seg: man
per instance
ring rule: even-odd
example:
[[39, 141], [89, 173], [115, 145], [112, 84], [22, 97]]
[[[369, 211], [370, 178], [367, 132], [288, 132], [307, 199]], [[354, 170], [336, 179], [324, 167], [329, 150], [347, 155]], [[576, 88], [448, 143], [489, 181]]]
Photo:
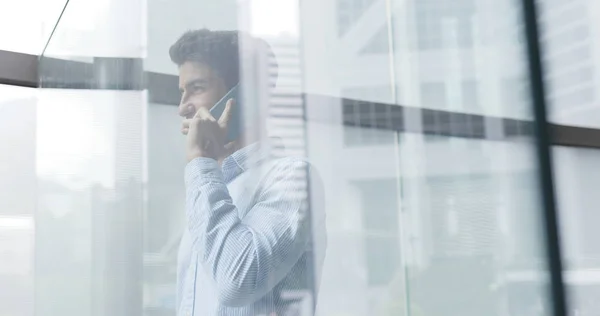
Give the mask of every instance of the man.
[[185, 33], [170, 49], [170, 57], [179, 68], [179, 86], [182, 93], [179, 114], [183, 118], [182, 132], [186, 137], [186, 155], [188, 162], [185, 169], [186, 203], [186, 228], [180, 246], [178, 260], [177, 307], [179, 315], [285, 315], [285, 305], [281, 294], [285, 290], [310, 290], [314, 298], [322, 258], [314, 261], [312, 245], [325, 241], [315, 241], [311, 221], [323, 222], [312, 215], [316, 198], [311, 198], [310, 206], [307, 191], [307, 175], [313, 176], [309, 165], [304, 159], [291, 157], [271, 159], [268, 143], [258, 141], [245, 129], [239, 137], [231, 142], [227, 141], [228, 127], [237, 104], [233, 99], [228, 100], [223, 114], [217, 120], [208, 112], [227, 92], [239, 82], [239, 33], [231, 31], [212, 31], [204, 29]]

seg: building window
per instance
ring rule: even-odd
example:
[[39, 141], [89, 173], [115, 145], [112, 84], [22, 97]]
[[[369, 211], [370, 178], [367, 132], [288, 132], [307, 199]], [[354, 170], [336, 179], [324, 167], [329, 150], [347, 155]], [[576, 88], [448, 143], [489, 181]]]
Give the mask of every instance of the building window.
[[475, 10], [475, 4], [473, 0], [442, 1], [434, 0], [420, 0], [415, 1], [416, 15], [416, 24], [418, 47], [421, 50], [429, 50], [446, 48], [444, 37], [444, 21], [453, 21], [455, 26], [456, 42], [459, 48], [469, 48], [473, 46], [473, 33], [472, 20]]

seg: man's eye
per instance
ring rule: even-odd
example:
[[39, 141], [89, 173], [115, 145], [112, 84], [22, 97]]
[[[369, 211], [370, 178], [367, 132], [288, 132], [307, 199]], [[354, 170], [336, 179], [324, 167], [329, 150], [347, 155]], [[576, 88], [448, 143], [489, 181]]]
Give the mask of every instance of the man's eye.
[[199, 92], [204, 90], [204, 87], [202, 86], [193, 86], [193, 88], [192, 88], [194, 92]]

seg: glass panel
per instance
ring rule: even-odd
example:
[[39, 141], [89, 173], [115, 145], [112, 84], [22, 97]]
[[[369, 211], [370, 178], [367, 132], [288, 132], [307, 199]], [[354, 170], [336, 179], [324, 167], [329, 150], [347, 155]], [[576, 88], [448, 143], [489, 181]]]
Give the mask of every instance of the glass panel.
[[131, 58], [144, 56], [146, 45], [146, 14], [145, 9], [146, 1], [140, 0], [129, 0], [125, 1], [111, 0], [96, 1], [70, 0], [50, 39], [44, 53], [46, 57], [73, 59], [84, 61], [93, 57], [110, 57]]
[[442, 141], [417, 135], [405, 134], [400, 141], [403, 231], [405, 255], [405, 284], [409, 293], [410, 315], [421, 313], [425, 315], [446, 315], [449, 309], [463, 315], [479, 315], [487, 313], [506, 313], [510, 315], [550, 314], [547, 291], [545, 252], [540, 241], [543, 234], [540, 226], [539, 195], [537, 187], [534, 149], [527, 142], [500, 142], [483, 139], [465, 139], [449, 137]]
[[[532, 123], [518, 4], [507, 1], [358, 1], [354, 0], [169, 2], [160, 0], [71, 2], [41, 59], [39, 105], [35, 117], [34, 159], [36, 196], [35, 255], [35, 314], [86, 315], [446, 315], [450, 309], [461, 315], [550, 315], [547, 273], [532, 132]], [[229, 121], [212, 107], [232, 109]], [[229, 92], [235, 103], [219, 102]]]
[[598, 65], [599, 59], [597, 52], [599, 27], [595, 21], [600, 9], [596, 1], [586, 0], [564, 2], [547, 0], [540, 2], [540, 28], [542, 32], [541, 41], [544, 48], [543, 53], [548, 96], [550, 120], [554, 123], [596, 128], [600, 128], [600, 109], [598, 93]]
[[145, 1], [70, 1], [40, 61], [39, 71], [41, 88], [39, 92], [35, 158], [37, 175], [36, 192], [37, 196], [35, 266], [35, 315], [141, 315], [143, 311], [143, 264], [148, 260], [144, 254], [143, 222], [145, 217], [147, 178], [147, 94], [143, 89], [143, 63], [141, 58], [145, 51]]
[[527, 93], [528, 79], [519, 2], [513, 1], [422, 1], [392, 1], [393, 27], [390, 31], [394, 48], [392, 58], [398, 105], [402, 105], [405, 113], [403, 120], [404, 130], [399, 139], [400, 193], [399, 214], [403, 260], [398, 264], [402, 282], [386, 283], [385, 291], [392, 292], [391, 285], [405, 289], [406, 297], [381, 298], [381, 304], [393, 305], [395, 300], [406, 300], [402, 306], [395, 306], [394, 315], [447, 315], [449, 310], [458, 315], [552, 315], [548, 286], [548, 267], [546, 262], [542, 212], [532, 127], [531, 103]]
[[186, 164], [185, 156], [183, 151], [185, 140], [180, 131], [181, 123], [176, 114], [176, 108], [172, 105], [150, 103], [148, 109], [148, 171], [147, 194], [147, 207], [144, 219], [144, 251], [145, 255], [144, 268], [144, 312], [149, 315], [175, 315], [177, 267], [177, 253], [184, 228], [185, 214], [185, 187], [181, 177]]
[[39, 92], [36, 139], [37, 201], [36, 222], [35, 309], [38, 314], [89, 315], [96, 313], [118, 315], [140, 315], [142, 295], [141, 279], [142, 251], [142, 182], [144, 175], [144, 123], [145, 101], [144, 94], [138, 91], [120, 91], [43, 89]]
[[0, 11], [0, 50], [11, 51], [36, 55], [41, 54], [45, 46], [67, 0], [23, 0], [21, 1], [12, 1], [2, 3]]
[[556, 189], [560, 214], [561, 232], [565, 270], [564, 276], [570, 295], [570, 302], [572, 306], [572, 315], [598, 313], [600, 307], [593, 298], [597, 292], [598, 286], [596, 274], [600, 265], [600, 249], [594, 241], [598, 234], [594, 224], [599, 216], [596, 194], [600, 185], [597, 163], [600, 158], [600, 150], [592, 149], [561, 147], [555, 147], [553, 151], [555, 169]]
[[[397, 155], [396, 136], [393, 132], [354, 127], [342, 127], [326, 124], [308, 123], [310, 159], [320, 171], [323, 179], [326, 202], [326, 222], [327, 243], [321, 244], [325, 251], [325, 258], [323, 263], [317, 302], [317, 315], [384, 315], [390, 307], [381, 303], [384, 297], [395, 295], [398, 300], [393, 303], [402, 304], [402, 299], [406, 293], [402, 287], [394, 288], [392, 293], [386, 290], [393, 281], [401, 285], [403, 280], [400, 262], [404, 261], [400, 240], [401, 232], [399, 227], [398, 198], [399, 188], [397, 178], [398, 167], [396, 163]], [[331, 104], [313, 104], [315, 110]], [[381, 142], [382, 138], [390, 141]]]
[[[600, 5], [595, 1], [583, 0], [564, 2], [547, 0], [540, 2], [539, 22], [542, 33], [540, 40], [543, 47], [543, 63], [548, 94], [549, 120], [553, 123], [564, 125], [591, 128], [585, 132], [593, 134], [600, 128], [600, 112], [598, 82], [599, 77], [598, 34], [600, 28], [597, 22], [600, 11]], [[560, 216], [562, 249], [564, 261], [564, 270], [563, 277], [570, 294], [570, 315], [579, 315], [594, 314], [600, 312], [600, 305], [591, 297], [596, 297], [599, 285], [595, 272], [599, 266], [597, 247], [591, 242], [596, 235], [595, 230], [591, 225], [597, 216], [596, 198], [598, 190], [597, 163], [599, 158], [597, 149], [557, 147], [553, 149], [554, 155], [555, 185]], [[575, 135], [584, 139], [596, 140], [595, 136]]]
[[396, 102], [403, 105], [465, 113], [520, 119], [532, 119], [532, 114], [526, 93], [528, 84], [526, 76], [527, 66], [524, 56], [524, 43], [521, 37], [520, 4], [512, 1], [480, 2], [469, 0], [462, 0], [458, 2], [444, 2], [435, 0], [423, 1], [391, 1], [394, 20], [392, 33], [394, 50], [392, 61], [396, 69], [393, 78], [396, 83], [397, 97]]
[[36, 195], [35, 190], [36, 183], [35, 166], [35, 135], [36, 99], [37, 91], [33, 89], [10, 86], [0, 85], [0, 152], [4, 153], [0, 157], [0, 258], [0, 314], [7, 315], [32, 315], [33, 307], [31, 303], [34, 298], [34, 220]]

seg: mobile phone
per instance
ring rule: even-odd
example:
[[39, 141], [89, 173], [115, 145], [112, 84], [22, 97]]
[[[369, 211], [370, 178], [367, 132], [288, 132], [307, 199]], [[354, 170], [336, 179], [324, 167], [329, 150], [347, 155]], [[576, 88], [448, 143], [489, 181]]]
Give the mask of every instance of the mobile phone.
[[209, 111], [214, 118], [218, 120], [220, 118], [224, 111], [227, 103], [230, 99], [234, 99], [234, 105], [228, 125], [227, 142], [233, 141], [239, 138], [241, 129], [241, 119], [240, 110], [241, 104], [240, 91], [240, 87], [239, 82], [224, 95]]

